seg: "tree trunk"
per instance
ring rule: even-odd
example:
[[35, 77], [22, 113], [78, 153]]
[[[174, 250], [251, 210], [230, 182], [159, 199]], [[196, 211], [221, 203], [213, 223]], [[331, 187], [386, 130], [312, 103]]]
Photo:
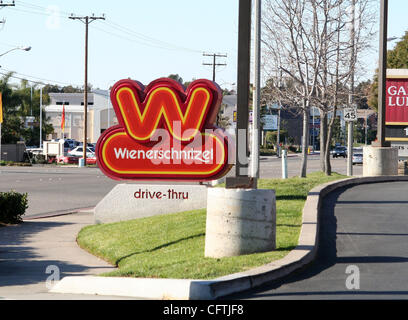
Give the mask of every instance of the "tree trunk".
[[302, 157], [301, 166], [300, 177], [306, 177], [307, 171], [307, 157], [309, 142], [309, 112], [308, 107], [307, 109], [304, 102], [303, 115], [303, 127], [302, 148]]
[[330, 143], [332, 135], [332, 125], [329, 125], [328, 128], [327, 139], [325, 147], [325, 171], [324, 171], [327, 176], [330, 176], [332, 172], [331, 170], [330, 155]]
[[321, 171], [324, 172], [326, 171], [326, 151], [327, 131], [327, 119], [328, 121], [327, 113], [320, 110], [320, 163]]
[[[330, 153], [330, 146], [333, 132], [333, 128], [336, 118], [337, 108], [338, 107], [334, 106], [332, 119], [330, 121], [328, 125], [327, 132], [327, 138], [325, 148], [325, 174], [329, 176], [331, 175], [332, 171], [331, 172]], [[337, 98], [336, 100], [335, 104], [336, 102], [337, 104]]]

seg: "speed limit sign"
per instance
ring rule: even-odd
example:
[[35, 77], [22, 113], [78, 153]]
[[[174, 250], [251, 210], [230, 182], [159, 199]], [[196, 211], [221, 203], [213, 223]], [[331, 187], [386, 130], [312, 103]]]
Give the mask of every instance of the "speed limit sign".
[[347, 108], [345, 109], [344, 110], [344, 120], [347, 121], [357, 121], [357, 110], [354, 108]]

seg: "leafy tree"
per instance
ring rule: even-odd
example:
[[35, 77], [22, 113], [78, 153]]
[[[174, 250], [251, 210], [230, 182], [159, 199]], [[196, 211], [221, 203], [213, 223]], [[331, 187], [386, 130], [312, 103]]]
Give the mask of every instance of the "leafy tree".
[[[24, 140], [27, 145], [39, 145], [39, 129], [40, 107], [40, 91], [38, 86], [33, 86], [33, 94], [31, 97], [31, 87], [26, 80], [23, 80], [18, 87], [12, 85], [8, 82], [12, 76], [12, 72], [0, 79], [0, 90], [2, 94], [3, 110], [3, 115], [2, 134], [1, 139], [3, 144], [12, 144], [18, 142], [16, 141]], [[44, 110], [43, 111], [43, 125], [42, 132], [44, 138], [46, 134], [53, 133], [53, 128], [47, 121]], [[24, 124], [26, 116], [34, 116], [34, 124], [32, 128], [26, 128]], [[49, 95], [43, 93], [43, 105], [49, 104]]]
[[217, 122], [217, 126], [221, 128], [226, 129], [229, 125], [229, 117], [223, 115], [224, 109], [225, 111], [226, 104], [221, 104], [218, 114]]
[[[408, 69], [408, 31], [406, 31], [404, 37], [398, 42], [393, 50], [388, 50], [387, 55], [387, 68], [394, 69]], [[378, 110], [378, 70], [377, 68], [375, 73], [373, 81], [369, 89], [369, 93], [368, 102], [369, 107], [375, 110]]]
[[171, 74], [166, 78], [169, 78], [174, 80], [184, 85], [183, 79], [180, 75], [179, 77], [179, 74]]

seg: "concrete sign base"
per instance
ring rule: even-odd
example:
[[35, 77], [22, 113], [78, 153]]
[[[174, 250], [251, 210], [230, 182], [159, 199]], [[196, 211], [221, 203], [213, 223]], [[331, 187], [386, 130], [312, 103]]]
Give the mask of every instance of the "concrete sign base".
[[205, 208], [207, 203], [207, 186], [203, 185], [162, 185], [118, 184], [99, 202], [94, 211], [95, 223], [109, 223], [163, 214], [180, 212]]
[[383, 176], [398, 175], [398, 148], [382, 147], [376, 147], [368, 146], [363, 148], [363, 176]]
[[205, 256], [215, 258], [240, 255], [274, 250], [276, 243], [276, 199], [274, 190], [248, 189], [237, 189], [209, 188], [208, 192], [206, 229], [205, 250]]

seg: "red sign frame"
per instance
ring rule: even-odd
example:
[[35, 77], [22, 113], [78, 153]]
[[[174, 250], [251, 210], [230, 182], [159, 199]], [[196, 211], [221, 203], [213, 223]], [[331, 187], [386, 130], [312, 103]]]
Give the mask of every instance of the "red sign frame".
[[96, 151], [98, 166], [106, 175], [114, 179], [147, 180], [207, 181], [217, 179], [226, 174], [232, 167], [234, 151], [233, 143], [223, 130], [214, 125], [222, 99], [222, 91], [216, 83], [204, 79], [193, 81], [186, 90], [181, 84], [174, 80], [166, 78], [161, 78], [151, 82], [146, 88], [139, 82], [131, 80], [121, 80], [113, 86], [110, 96], [119, 124], [104, 131], [97, 143]]
[[386, 120], [385, 118], [386, 125], [408, 125], [408, 78], [387, 78], [386, 81]]

